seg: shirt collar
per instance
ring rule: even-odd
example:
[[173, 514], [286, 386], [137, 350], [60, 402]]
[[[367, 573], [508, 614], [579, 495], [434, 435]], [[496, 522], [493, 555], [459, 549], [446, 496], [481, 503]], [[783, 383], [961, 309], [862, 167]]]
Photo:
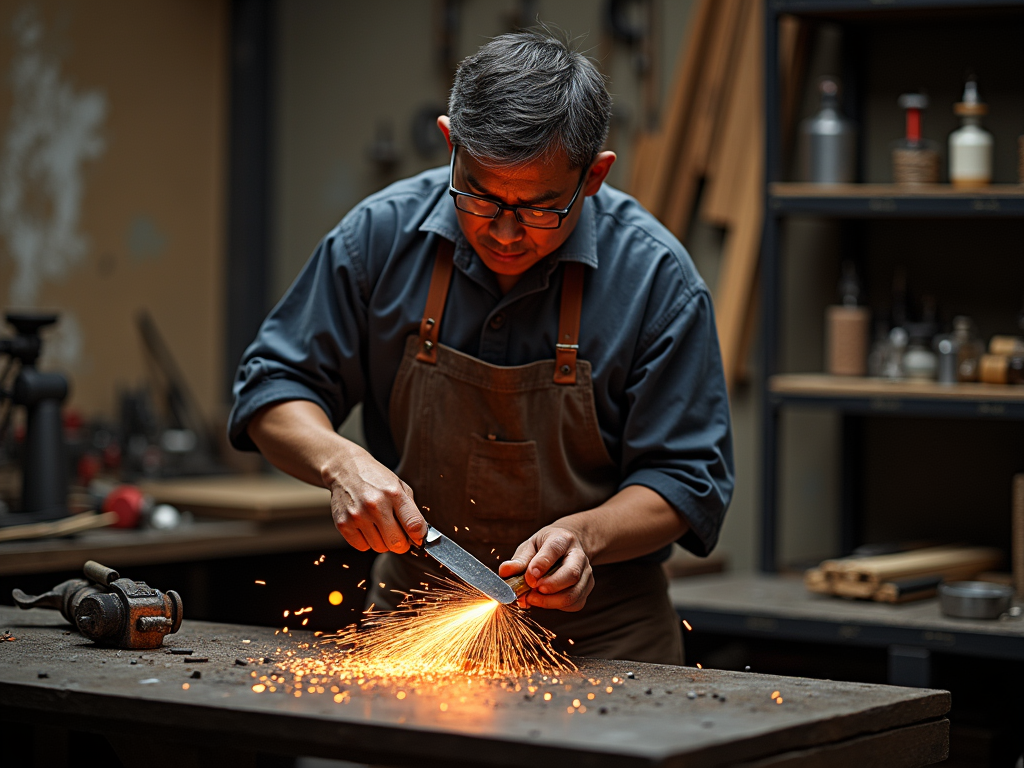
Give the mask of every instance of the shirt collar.
[[[584, 206], [576, 226], [566, 241], [551, 255], [558, 261], [573, 261], [580, 262], [595, 269], [598, 268], [597, 241], [594, 207], [592, 198], [586, 197], [576, 202]], [[436, 233], [456, 244], [456, 264], [460, 261], [459, 256], [469, 259], [471, 249], [459, 226], [455, 207], [450, 195], [446, 193], [440, 197], [427, 217], [419, 227], [420, 231]]]

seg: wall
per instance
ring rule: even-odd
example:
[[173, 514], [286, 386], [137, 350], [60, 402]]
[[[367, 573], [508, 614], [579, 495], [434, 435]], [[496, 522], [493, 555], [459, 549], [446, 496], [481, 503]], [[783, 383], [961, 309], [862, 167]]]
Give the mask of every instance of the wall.
[[201, 404], [211, 415], [221, 407], [223, 155], [225, 120], [226, 3], [216, 0], [149, 0], [142, 4], [110, 0], [27, 0], [0, 4], [0, 244], [0, 295], [4, 308], [54, 309], [61, 313], [60, 325], [46, 336], [46, 366], [67, 372], [72, 382], [71, 404], [90, 416], [115, 413], [117, 387], [142, 384], [147, 371], [133, 317], [140, 308], [150, 311]]

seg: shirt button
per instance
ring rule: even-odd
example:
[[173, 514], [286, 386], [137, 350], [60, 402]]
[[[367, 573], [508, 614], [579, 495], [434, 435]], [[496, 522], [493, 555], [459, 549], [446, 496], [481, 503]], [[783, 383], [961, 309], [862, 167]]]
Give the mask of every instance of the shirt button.
[[505, 316], [499, 313], [491, 318], [489, 324], [490, 328], [494, 330], [498, 330], [502, 328], [504, 324], [505, 320]]

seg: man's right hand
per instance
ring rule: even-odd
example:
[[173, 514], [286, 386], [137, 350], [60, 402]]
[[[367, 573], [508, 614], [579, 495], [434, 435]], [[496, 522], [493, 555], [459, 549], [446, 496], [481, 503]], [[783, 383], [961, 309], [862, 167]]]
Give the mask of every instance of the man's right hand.
[[297, 400], [271, 404], [259, 410], [250, 421], [248, 434], [264, 456], [278, 468], [308, 483], [325, 487], [331, 491], [331, 508], [335, 525], [350, 545], [361, 551], [372, 549], [377, 552], [407, 553], [412, 543], [421, 544], [428, 526], [415, 504], [411, 488], [363, 448], [337, 434], [324, 411], [313, 402]]
[[427, 531], [427, 523], [415, 504], [413, 491], [405, 482], [366, 452], [361, 450], [361, 454], [353, 452], [330, 462], [324, 471], [324, 485], [330, 489], [332, 514], [336, 527], [350, 545], [361, 551], [372, 549], [377, 553], [389, 552], [406, 553], [412, 544], [421, 545]]

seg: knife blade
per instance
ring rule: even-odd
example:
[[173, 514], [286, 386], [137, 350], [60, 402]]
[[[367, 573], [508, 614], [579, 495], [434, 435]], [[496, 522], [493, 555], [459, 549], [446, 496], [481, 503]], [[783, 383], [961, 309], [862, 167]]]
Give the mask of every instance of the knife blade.
[[502, 604], [509, 604], [515, 601], [516, 593], [511, 586], [466, 550], [429, 525], [428, 530], [421, 548], [466, 583], [478, 590], [488, 597]]

